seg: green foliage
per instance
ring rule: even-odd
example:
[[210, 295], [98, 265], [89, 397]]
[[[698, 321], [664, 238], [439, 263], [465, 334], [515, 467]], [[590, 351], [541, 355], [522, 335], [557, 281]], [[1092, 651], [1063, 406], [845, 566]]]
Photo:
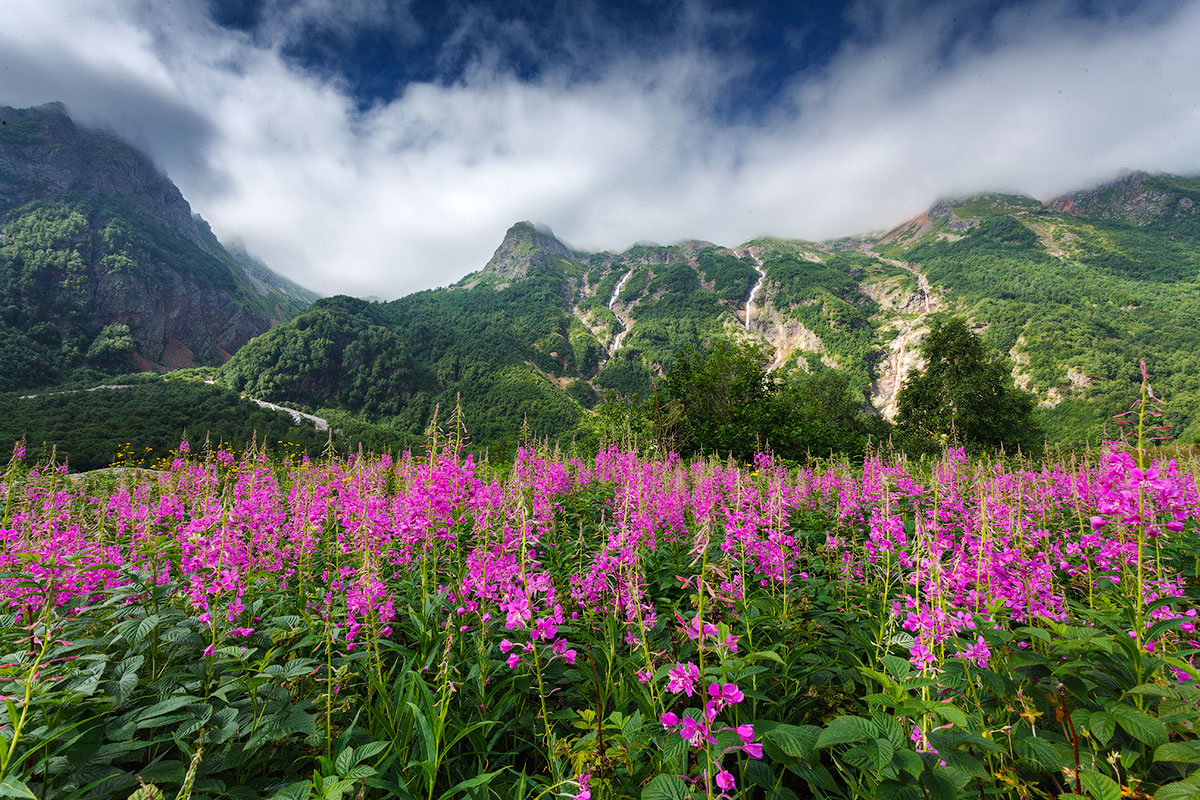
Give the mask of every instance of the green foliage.
[[113, 369], [123, 366], [127, 366], [135, 347], [128, 324], [113, 323], [103, 328], [89, 347], [86, 356], [88, 362], [99, 367]]
[[733, 344], [719, 339], [709, 351], [684, 350], [663, 377], [662, 393], [674, 407], [679, 429], [661, 432], [678, 443], [673, 448], [685, 456], [697, 453], [732, 454], [741, 461], [749, 460], [754, 452], [763, 448], [770, 433], [774, 432], [773, 399], [778, 392], [777, 382], [765, 369], [767, 361], [763, 349], [747, 344]]
[[696, 257], [697, 263], [706, 281], [713, 283], [716, 295], [725, 301], [740, 304], [745, 300], [758, 277], [757, 273], [747, 261], [727, 253], [710, 249], [701, 251]]
[[[329, 434], [316, 431], [310, 423], [295, 423], [287, 414], [262, 408], [221, 387], [190, 380], [165, 380], [156, 376], [146, 376], [138, 383], [121, 388], [77, 389], [51, 389], [30, 397], [0, 394], [0, 442], [10, 443], [24, 438], [31, 458], [47, 458], [53, 451], [74, 470], [82, 471], [103, 468], [117, 462], [133, 465], [155, 466], [169, 460], [183, 436], [197, 450], [207, 439], [215, 446], [226, 442], [239, 451], [252, 443], [280, 456], [305, 454], [314, 459], [325, 450]], [[376, 452], [395, 452], [411, 442], [400, 434], [356, 420], [335, 420], [334, 446], [343, 452], [362, 445]]]
[[1036, 452], [1041, 448], [1042, 434], [1033, 416], [1033, 396], [1014, 387], [1007, 363], [1001, 359], [987, 356], [980, 338], [972, 333], [963, 319], [955, 317], [935, 319], [921, 348], [927, 366], [922, 373], [911, 378], [899, 394], [898, 430], [915, 444], [921, 442], [961, 444], [970, 450], [1021, 449], [1025, 452]]
[[249, 336], [305, 308], [314, 296], [243, 255], [240, 262], [224, 250], [204, 221], [195, 218], [176, 188], [143, 155], [111, 135], [74, 126], [61, 109], [9, 110], [0, 129], [4, 166], [0, 171], [0, 364], [0, 392], [51, 385], [95, 371], [125, 371], [139, 364], [174, 364], [189, 356], [197, 363], [216, 365]]
[[627, 396], [645, 398], [649, 397], [652, 391], [654, 378], [653, 374], [640, 357], [640, 351], [629, 351], [623, 348], [621, 353], [615, 358], [609, 361], [597, 375], [595, 381], [598, 386]]
[[626, 422], [628, 428], [650, 427], [658, 447], [687, 456], [697, 454], [731, 455], [744, 462], [765, 448], [796, 462], [814, 456], [864, 452], [870, 438], [885, 439], [889, 426], [881, 419], [863, 414], [865, 400], [853, 401], [847, 375], [830, 371], [785, 380], [767, 370], [764, 349], [748, 343], [719, 340], [707, 351], [692, 350], [681, 353], [664, 375], [658, 394], [642, 405], [643, 423]]
[[[1124, 410], [1140, 379], [1138, 361], [1147, 360], [1163, 394], [1171, 398], [1169, 413], [1176, 430], [1195, 440], [1200, 378], [1195, 368], [1195, 353], [1200, 351], [1200, 330], [1192, 322], [1200, 313], [1200, 213], [1200, 196], [1193, 181], [1163, 176], [1121, 183], [1079, 197], [1076, 208], [1088, 217], [1068, 216], [1031, 204], [1024, 208], [992, 208], [967, 235], [955, 241], [928, 239], [895, 254], [917, 264], [974, 321], [988, 324], [984, 340], [994, 349], [1017, 352], [1029, 361], [1020, 366], [1043, 395], [1053, 388], [1065, 401], [1036, 411], [1051, 440], [1070, 445], [1100, 440], [1111, 417]], [[1067, 368], [1084, 377], [1086, 386], [1073, 385]], [[980, 211], [970, 205], [960, 212]]]
[[547, 377], [574, 376], [598, 364], [599, 344], [562, 306], [563, 275], [547, 268], [536, 279], [520, 281], [500, 290], [488, 286], [417, 293], [390, 303], [371, 303], [342, 296], [321, 300], [305, 313], [246, 345], [219, 372], [219, 379], [235, 389], [263, 399], [296, 403], [316, 409], [339, 409], [419, 438], [439, 408], [444, 415], [460, 403], [473, 441], [497, 454], [512, 453], [525, 425], [534, 435], [557, 437], [574, 428], [582, 413], [579, 402]]

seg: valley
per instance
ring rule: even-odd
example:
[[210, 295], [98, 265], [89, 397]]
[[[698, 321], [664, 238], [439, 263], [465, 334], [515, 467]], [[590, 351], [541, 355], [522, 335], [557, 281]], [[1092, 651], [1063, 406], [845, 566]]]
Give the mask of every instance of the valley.
[[[420, 437], [437, 414], [460, 405], [479, 446], [511, 453], [524, 431], [563, 442], [586, 437], [605, 398], [648, 398], [680, 354], [722, 340], [757, 345], [767, 373], [791, 384], [828, 373], [844, 377], [847, 392], [863, 413], [895, 421], [900, 390], [921, 367], [921, 346], [930, 321], [946, 313], [963, 316], [991, 350], [1009, 357], [1014, 380], [1037, 397], [1039, 418], [1051, 441], [1070, 447], [1096, 441], [1139, 378], [1138, 362], [1146, 357], [1182, 441], [1200, 441], [1200, 332], [1200, 180], [1132, 172], [1102, 186], [1045, 202], [1011, 195], [983, 194], [935, 202], [926, 212], [889, 231], [822, 242], [761, 238], [728, 247], [696, 239], [669, 245], [642, 243], [616, 253], [572, 249], [542, 225], [513, 224], [486, 265], [452, 285], [383, 302], [316, 296], [279, 277], [244, 252], [226, 250], [175, 189], [139, 152], [112, 137], [75, 126], [61, 107], [4, 111], [4, 173], [0, 175], [0, 353], [6, 364], [0, 390], [28, 394], [78, 379], [97, 385], [128, 371], [207, 367], [221, 386], [299, 414], [391, 432], [398, 442]], [[98, 165], [115, 163], [132, 176], [133, 187], [118, 197], [107, 187], [121, 185]]]

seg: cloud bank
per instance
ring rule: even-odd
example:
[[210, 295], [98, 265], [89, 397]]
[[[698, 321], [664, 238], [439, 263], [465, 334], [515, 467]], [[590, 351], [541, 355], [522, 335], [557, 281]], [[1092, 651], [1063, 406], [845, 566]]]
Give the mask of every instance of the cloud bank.
[[963, 26], [949, 5], [862, 3], [848, 11], [853, 32], [830, 59], [796, 70], [762, 108], [736, 102], [761, 65], [746, 33], [756, 20], [685, 3], [673, 9], [677, 33], [655, 48], [607, 46], [597, 64], [578, 52], [567, 66], [551, 64], [531, 77], [505, 66], [514, 47], [535, 60], [544, 45], [528, 24], [485, 24], [489, 15], [473, 8], [438, 57], [460, 66], [452, 78], [400, 86], [394, 98], [363, 109], [343, 79], [299, 67], [285, 50], [308, 26], [322, 25], [347, 41], [355, 25], [390, 25], [404, 42], [423, 36], [412, 18], [381, 2], [330, 3], [312, 0], [267, 16], [255, 33], [216, 25], [204, 3], [112, 2], [108, 0], [9, 0], [0, 7], [0, 105], [25, 106], [61, 99], [80, 121], [110, 128], [147, 150], [224, 239], [238, 239], [278, 271], [317, 291], [387, 298], [452, 282], [484, 264], [510, 223], [525, 219], [546, 223], [570, 245], [591, 250], [621, 249], [636, 241], [702, 238], [731, 246], [758, 235], [819, 239], [893, 226], [943, 196], [985, 190], [1017, 191], [1040, 197], [1088, 185], [1125, 167], [1200, 174], [1200, 3], [1150, 4], [1133, 11], [1080, 13], [1073, 4], [1017, 4]]

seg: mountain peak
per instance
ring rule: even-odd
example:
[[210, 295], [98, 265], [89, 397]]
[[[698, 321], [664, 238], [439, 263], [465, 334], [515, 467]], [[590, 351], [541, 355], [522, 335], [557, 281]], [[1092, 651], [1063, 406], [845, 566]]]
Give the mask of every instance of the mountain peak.
[[1064, 194], [1049, 201], [1048, 205], [1056, 210], [1080, 216], [1123, 222], [1140, 226], [1167, 219], [1184, 219], [1195, 220], [1200, 210], [1200, 181], [1168, 174], [1121, 170], [1114, 178], [1092, 189]]
[[507, 280], [521, 280], [528, 276], [533, 267], [545, 268], [550, 265], [550, 257], [572, 258], [572, 251], [554, 236], [549, 227], [522, 220], [511, 226], [483, 271], [494, 274]]

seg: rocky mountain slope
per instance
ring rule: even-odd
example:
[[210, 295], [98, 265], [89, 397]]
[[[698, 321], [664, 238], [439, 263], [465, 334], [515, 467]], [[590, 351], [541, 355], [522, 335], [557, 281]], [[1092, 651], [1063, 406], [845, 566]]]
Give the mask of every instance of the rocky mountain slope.
[[884, 234], [821, 242], [760, 239], [729, 248], [695, 240], [670, 246], [642, 244], [620, 253], [579, 253], [530, 222], [513, 225], [485, 268], [448, 287], [381, 304], [330, 298], [241, 350], [220, 373], [227, 384], [260, 396], [317, 407], [339, 407], [419, 433], [437, 408], [450, 408], [459, 394], [479, 440], [512, 442], [523, 425], [546, 436], [565, 433], [607, 391], [647, 394], [654, 379], [680, 350], [721, 336], [758, 342], [770, 367], [784, 374], [843, 369], [865, 407], [891, 418], [900, 387], [919, 363], [919, 346], [930, 313], [964, 313], [990, 346], [1010, 355], [1017, 383], [1036, 393], [1052, 440], [1073, 444], [1103, 437], [1108, 419], [1133, 400], [1144, 356], [1181, 436], [1200, 439], [1200, 180], [1134, 172], [1098, 188], [1044, 203], [1026, 197], [985, 195], [939, 202], [926, 213]]
[[125, 371], [221, 364], [248, 340], [305, 309], [316, 296], [270, 271], [244, 253], [229, 253], [173, 185], [142, 153], [114, 136], [76, 125], [59, 104], [30, 109], [0, 108], [0, 364], [0, 391], [54, 383], [84, 368]]

